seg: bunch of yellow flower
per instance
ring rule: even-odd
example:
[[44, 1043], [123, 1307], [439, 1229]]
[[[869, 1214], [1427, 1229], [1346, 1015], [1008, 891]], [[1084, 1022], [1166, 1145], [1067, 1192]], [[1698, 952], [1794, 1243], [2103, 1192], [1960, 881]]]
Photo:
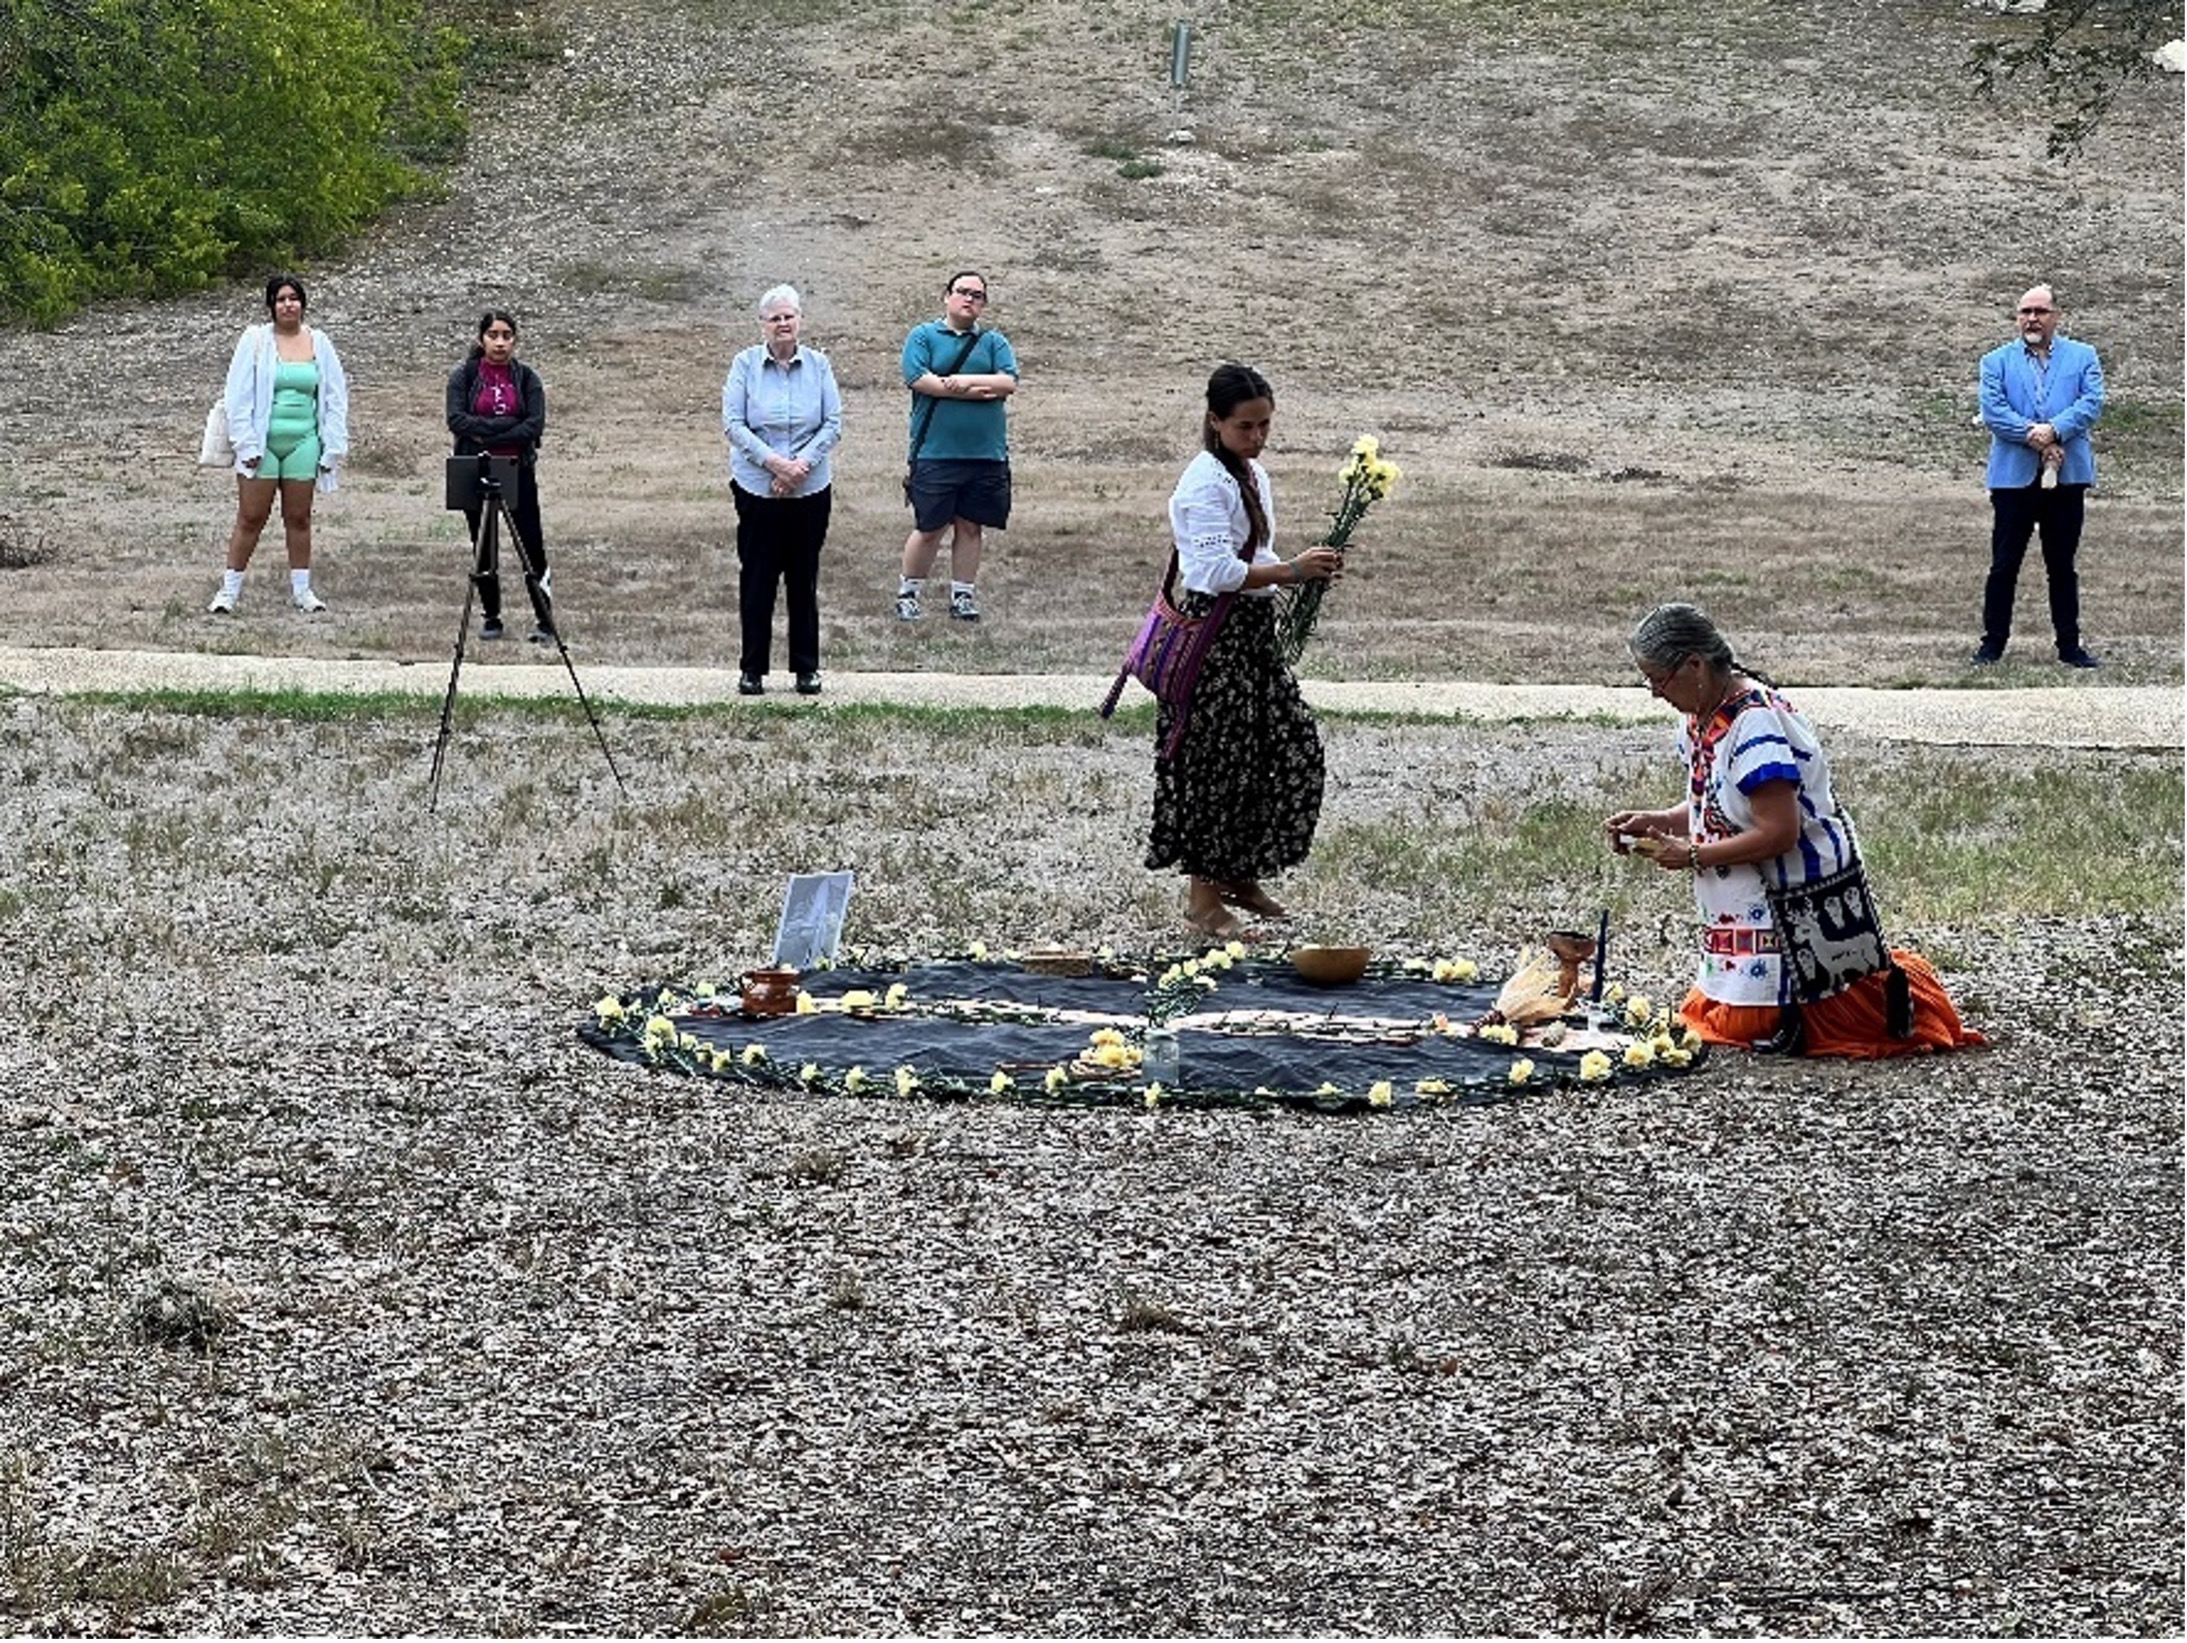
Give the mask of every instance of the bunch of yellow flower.
[[1128, 1070], [1139, 1066], [1144, 1057], [1140, 1048], [1128, 1042], [1121, 1032], [1113, 1028], [1101, 1028], [1093, 1031], [1084, 1059], [1103, 1069]]
[[1362, 435], [1355, 442], [1348, 460], [1339, 475], [1343, 488], [1331, 533], [1324, 540], [1326, 544], [1340, 548], [1345, 545], [1353, 528], [1372, 502], [1388, 496], [1401, 476], [1400, 467], [1380, 457], [1379, 441], [1372, 435]]
[[[1318, 545], [1333, 547], [1341, 554], [1349, 545], [1352, 534], [1373, 503], [1389, 495], [1402, 475], [1398, 466], [1382, 457], [1376, 437], [1362, 434], [1339, 472], [1340, 492], [1330, 527]], [[1317, 580], [1288, 585], [1282, 595], [1284, 602], [1278, 617], [1279, 641], [1287, 659], [1296, 662], [1313, 630], [1329, 583]]]

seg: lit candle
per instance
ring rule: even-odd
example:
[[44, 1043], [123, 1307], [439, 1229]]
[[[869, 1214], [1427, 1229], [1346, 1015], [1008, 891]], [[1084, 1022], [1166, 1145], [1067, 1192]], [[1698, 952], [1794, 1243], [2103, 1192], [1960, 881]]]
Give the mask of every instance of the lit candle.
[[1607, 948], [1609, 914], [1605, 907], [1600, 913], [1594, 958], [1595, 970], [1590, 1002], [1600, 1005], [1605, 989], [1605, 968]]

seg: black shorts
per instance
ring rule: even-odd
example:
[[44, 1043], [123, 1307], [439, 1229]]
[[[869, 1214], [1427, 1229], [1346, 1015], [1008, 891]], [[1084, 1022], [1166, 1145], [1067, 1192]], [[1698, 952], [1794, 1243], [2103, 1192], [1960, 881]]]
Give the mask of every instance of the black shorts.
[[915, 529], [924, 533], [939, 530], [958, 517], [994, 529], [1006, 529], [1011, 506], [1011, 479], [1008, 461], [973, 459], [918, 459], [913, 465], [911, 482]]

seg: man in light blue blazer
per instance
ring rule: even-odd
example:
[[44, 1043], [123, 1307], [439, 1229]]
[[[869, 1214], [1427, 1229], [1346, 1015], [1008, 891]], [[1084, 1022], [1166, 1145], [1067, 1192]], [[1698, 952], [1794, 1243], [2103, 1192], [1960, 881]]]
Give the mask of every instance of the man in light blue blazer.
[[2082, 530], [2086, 494], [2096, 478], [2090, 433], [2105, 402], [2102, 370], [2095, 348], [2057, 334], [2060, 315], [2051, 287], [2039, 285], [2021, 296], [2015, 314], [2016, 338], [1984, 355], [1980, 365], [1980, 412], [1992, 436], [1986, 477], [1993, 509], [1992, 562], [1985, 587], [1982, 640], [1971, 661], [1978, 667], [1999, 661], [2009, 640], [2018, 573], [2032, 536], [2040, 533], [2058, 660], [2075, 668], [2096, 668], [2100, 662], [2081, 645], [2075, 556]]

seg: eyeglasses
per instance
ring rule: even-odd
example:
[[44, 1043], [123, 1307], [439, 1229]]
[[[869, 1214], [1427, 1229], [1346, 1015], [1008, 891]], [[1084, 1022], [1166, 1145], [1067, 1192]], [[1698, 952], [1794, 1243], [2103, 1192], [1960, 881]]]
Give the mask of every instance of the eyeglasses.
[[2039, 306], [2022, 306], [2017, 311], [2020, 316], [2041, 316], [2048, 315], [2054, 312], [2054, 308]]
[[962, 288], [952, 288], [951, 295], [979, 303], [986, 303], [988, 294], [983, 290]]

